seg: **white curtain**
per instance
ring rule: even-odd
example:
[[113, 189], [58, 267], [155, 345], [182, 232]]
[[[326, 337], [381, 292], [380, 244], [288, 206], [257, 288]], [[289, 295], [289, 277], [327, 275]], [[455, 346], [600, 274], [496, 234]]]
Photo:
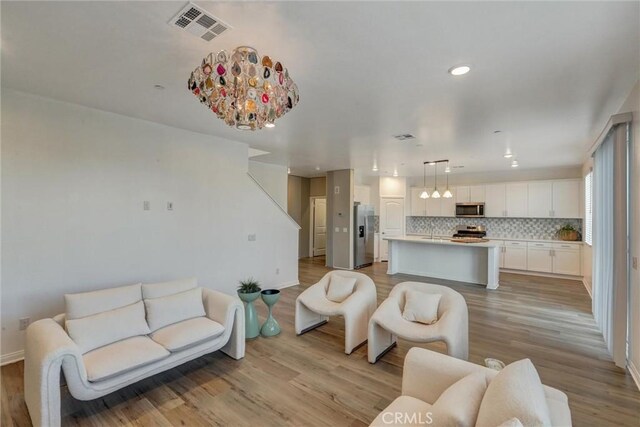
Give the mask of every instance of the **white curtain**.
[[628, 284], [627, 279], [628, 269], [627, 208], [628, 190], [627, 167], [627, 125], [615, 126], [594, 154], [593, 183], [593, 297], [592, 306], [595, 320], [603, 334], [605, 342], [616, 364], [621, 367], [626, 367], [627, 294]]

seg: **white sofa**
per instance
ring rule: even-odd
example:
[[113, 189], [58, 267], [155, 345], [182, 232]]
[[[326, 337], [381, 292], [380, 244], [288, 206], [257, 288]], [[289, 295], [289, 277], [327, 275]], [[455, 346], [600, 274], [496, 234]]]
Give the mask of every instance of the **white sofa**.
[[[397, 398], [375, 418], [371, 426], [378, 427], [420, 425], [431, 425], [435, 427], [446, 425], [474, 425], [478, 427], [491, 427], [524, 425], [525, 427], [536, 426], [570, 427], [572, 423], [567, 395], [559, 390], [542, 385], [533, 365], [527, 360], [519, 361], [519, 367], [530, 367], [524, 382], [520, 376], [512, 383], [497, 380], [500, 372], [446, 355], [420, 348], [414, 347], [407, 354], [404, 364], [401, 396]], [[473, 381], [461, 382], [462, 379], [472, 380], [472, 375], [481, 382], [480, 386], [473, 387]], [[495, 391], [487, 398], [492, 382], [496, 382]], [[531, 421], [538, 416], [547, 421], [542, 423]], [[513, 422], [515, 417], [520, 422]], [[505, 371], [512, 365], [507, 365]]]
[[25, 362], [25, 400], [34, 426], [54, 427], [61, 425], [60, 402], [60, 372], [63, 371], [70, 394], [78, 400], [96, 399], [131, 384], [219, 349], [234, 359], [244, 358], [245, 346], [244, 308], [239, 298], [212, 290], [198, 287], [195, 278], [155, 284], [139, 284], [78, 294], [65, 295], [66, 313], [52, 318], [36, 321], [28, 327], [26, 335]]

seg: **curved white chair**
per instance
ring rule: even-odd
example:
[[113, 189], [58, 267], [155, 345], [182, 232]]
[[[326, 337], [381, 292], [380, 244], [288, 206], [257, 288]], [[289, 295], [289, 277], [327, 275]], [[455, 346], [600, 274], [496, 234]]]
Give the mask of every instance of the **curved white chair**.
[[[367, 340], [367, 326], [370, 318], [377, 306], [377, 298], [376, 287], [371, 278], [361, 273], [340, 270], [327, 273], [319, 282], [311, 286], [301, 293], [296, 300], [295, 319], [295, 326], [297, 335], [301, 335], [327, 323], [329, 316], [343, 315], [345, 322], [345, 353], [349, 354]], [[345, 277], [352, 277], [356, 279], [354, 292], [341, 303], [330, 301], [326, 296], [330, 280], [333, 275], [339, 275]]]
[[[454, 290], [445, 286], [416, 282], [403, 282], [394, 287], [385, 301], [380, 305], [371, 318], [368, 329], [368, 359], [370, 363], [375, 363], [387, 352], [396, 345], [398, 337], [409, 341], [423, 343], [438, 341], [445, 341], [449, 355], [466, 361], [468, 357], [468, 311], [466, 302], [463, 296]], [[438, 311], [438, 319], [436, 323], [429, 325], [409, 321], [404, 319], [402, 315], [405, 303], [405, 294], [410, 289], [417, 290], [422, 292], [441, 295]]]

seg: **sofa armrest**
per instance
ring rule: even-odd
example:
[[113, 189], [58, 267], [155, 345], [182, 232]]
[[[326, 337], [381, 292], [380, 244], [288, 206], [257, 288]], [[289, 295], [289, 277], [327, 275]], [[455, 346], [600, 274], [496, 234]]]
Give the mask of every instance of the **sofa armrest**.
[[86, 372], [80, 351], [77, 346], [71, 339], [61, 325], [52, 319], [44, 319], [35, 322], [28, 327], [26, 333], [24, 379], [25, 401], [34, 425], [59, 426], [61, 422], [60, 415], [60, 373], [63, 362], [65, 363], [65, 369], [75, 369], [81, 381], [86, 381]]
[[221, 350], [226, 354], [235, 359], [240, 359], [244, 357], [245, 351], [245, 331], [244, 306], [241, 300], [237, 296], [233, 296], [207, 288], [203, 288], [203, 300], [207, 317], [223, 325], [225, 329], [225, 334], [229, 340]]
[[479, 372], [491, 373], [491, 369], [443, 354], [421, 348], [415, 347], [407, 353], [404, 364], [402, 386], [402, 395], [413, 397], [428, 403], [433, 404], [444, 391], [455, 382], [469, 374]]

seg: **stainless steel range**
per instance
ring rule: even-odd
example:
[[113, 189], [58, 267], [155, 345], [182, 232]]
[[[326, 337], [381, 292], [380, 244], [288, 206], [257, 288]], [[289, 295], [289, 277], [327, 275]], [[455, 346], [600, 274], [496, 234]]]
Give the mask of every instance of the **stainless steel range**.
[[455, 238], [476, 238], [481, 239], [485, 238], [486, 234], [486, 227], [482, 226], [477, 226], [472, 225], [468, 226], [458, 226], [456, 232], [453, 236]]

